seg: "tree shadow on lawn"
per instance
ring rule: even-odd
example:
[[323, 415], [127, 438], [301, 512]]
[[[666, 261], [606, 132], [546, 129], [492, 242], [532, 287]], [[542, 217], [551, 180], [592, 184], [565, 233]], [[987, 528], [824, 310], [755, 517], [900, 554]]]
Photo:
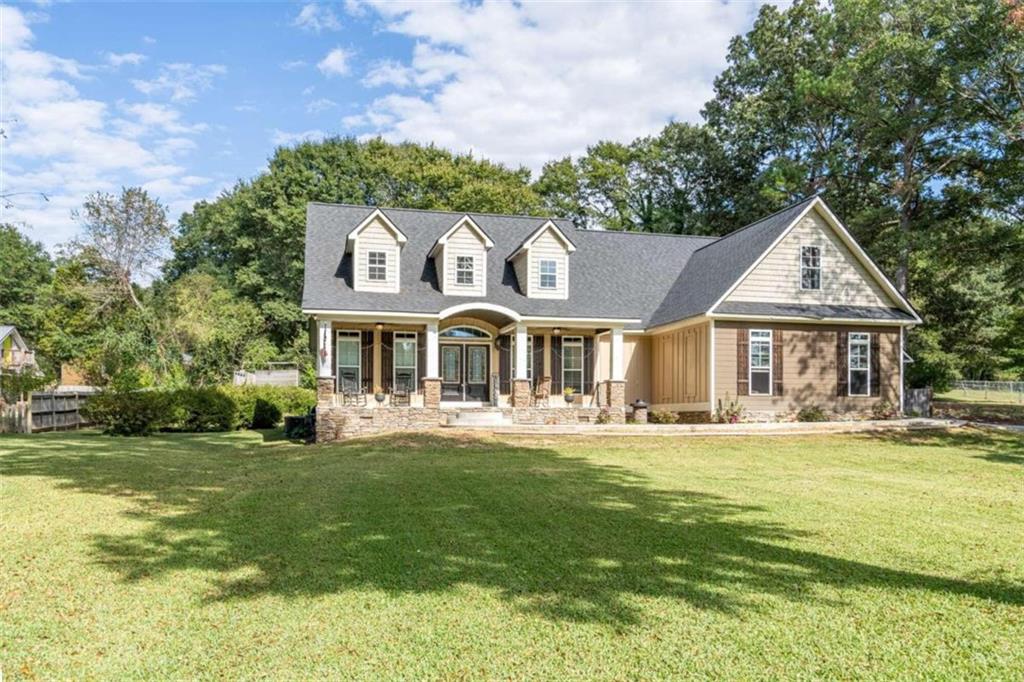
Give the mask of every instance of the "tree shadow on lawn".
[[1019, 433], [974, 427], [966, 427], [952, 430], [943, 429], [915, 431], [886, 431], [864, 432], [863, 437], [895, 445], [936, 447], [953, 450], [976, 453], [972, 457], [998, 463], [1024, 465], [1024, 433]]
[[603, 465], [541, 447], [435, 436], [402, 436], [315, 447], [262, 446], [215, 436], [138, 439], [52, 438], [45, 454], [30, 446], [5, 450], [0, 440], [0, 459], [5, 475], [55, 477], [74, 490], [103, 494], [131, 494], [141, 497], [136, 516], [150, 522], [149, 530], [136, 534], [104, 534], [94, 537], [95, 559], [130, 582], [180, 570], [201, 569], [219, 574], [204, 600], [238, 600], [267, 594], [312, 596], [356, 589], [377, 589], [395, 595], [449, 591], [465, 584], [490, 589], [518, 608], [553, 620], [603, 623], [622, 628], [643, 620], [633, 597], [672, 598], [696, 608], [735, 614], [759, 607], [765, 594], [795, 601], [822, 601], [817, 587], [934, 591], [1024, 606], [1024, 586], [1002, 582], [954, 579], [881, 567], [794, 548], [802, 532], [761, 520], [767, 510], [699, 492], [654, 489], [646, 479], [627, 468]]

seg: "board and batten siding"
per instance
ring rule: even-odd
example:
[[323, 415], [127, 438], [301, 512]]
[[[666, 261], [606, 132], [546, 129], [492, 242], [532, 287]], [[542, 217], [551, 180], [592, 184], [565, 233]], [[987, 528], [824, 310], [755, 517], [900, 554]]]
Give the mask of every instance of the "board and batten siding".
[[[651, 403], [650, 381], [651, 377], [651, 361], [650, 356], [651, 338], [646, 336], [629, 334], [623, 337], [623, 355], [625, 387], [625, 401], [628, 406], [639, 399]], [[595, 368], [595, 383], [610, 380], [611, 351], [609, 334], [603, 334], [597, 338], [595, 345], [597, 356]]]
[[[900, 332], [898, 327], [779, 324], [718, 321], [715, 328], [715, 405], [719, 400], [725, 405], [737, 399], [748, 412], [775, 413], [795, 412], [804, 407], [816, 406], [839, 413], [850, 412], [868, 412], [875, 403], [886, 401], [895, 406], [899, 405]], [[748, 329], [773, 329], [782, 331], [783, 392], [781, 396], [738, 396], [737, 351], [738, 335], [748, 333]], [[880, 396], [837, 396], [837, 336], [851, 331], [879, 333]]]
[[[392, 232], [379, 220], [375, 220], [364, 228], [358, 235], [353, 253], [354, 288], [358, 291], [371, 291], [397, 293], [399, 289], [400, 245]], [[368, 251], [384, 251], [387, 255], [387, 279], [383, 281], [369, 281], [368, 276]]]
[[[866, 270], [816, 209], [812, 209], [793, 228], [773, 250], [748, 274], [725, 300], [731, 302], [795, 303], [894, 307], [898, 306]], [[821, 247], [821, 288], [817, 290], [801, 290], [800, 285], [800, 248], [804, 245]]]
[[[442, 284], [442, 289], [445, 295], [470, 296], [486, 296], [486, 266], [487, 252], [483, 240], [470, 227], [463, 225], [449, 236], [443, 247], [442, 256], [444, 262]], [[472, 256], [474, 260], [474, 285], [460, 285], [457, 281], [457, 256]]]
[[650, 336], [651, 395], [648, 401], [656, 408], [687, 410], [708, 410], [709, 352], [709, 323], [702, 323]]
[[[562, 241], [548, 229], [538, 236], [529, 249], [528, 254], [529, 261], [528, 265], [529, 291], [527, 295], [533, 298], [564, 299], [568, 298], [568, 252]], [[557, 261], [557, 286], [553, 289], [540, 289], [540, 268], [539, 263], [541, 259]]]

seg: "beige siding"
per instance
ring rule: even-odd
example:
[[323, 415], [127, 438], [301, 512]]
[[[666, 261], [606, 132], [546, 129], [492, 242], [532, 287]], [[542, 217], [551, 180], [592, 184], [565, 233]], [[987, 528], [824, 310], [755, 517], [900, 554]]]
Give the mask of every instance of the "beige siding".
[[[717, 322], [715, 332], [715, 350], [716, 360], [715, 389], [716, 399], [726, 403], [738, 399], [748, 412], [794, 412], [804, 407], [815, 406], [834, 412], [866, 412], [875, 404], [884, 400], [897, 407], [899, 400], [899, 327], [863, 327], [820, 325], [799, 325]], [[751, 328], [781, 330], [783, 349], [783, 396], [737, 396], [737, 337]], [[837, 397], [837, 334], [850, 331], [879, 332], [881, 391], [880, 397]]]
[[[627, 404], [631, 404], [638, 399], [651, 403], [650, 386], [651, 371], [650, 358], [650, 337], [636, 335], [625, 335], [623, 341], [623, 356], [625, 385], [625, 399]], [[604, 334], [597, 338], [595, 346], [597, 354], [595, 370], [595, 382], [607, 381], [610, 377], [610, 334]]]
[[[364, 228], [357, 236], [353, 255], [354, 289], [362, 291], [399, 292], [400, 247], [397, 240], [391, 231], [377, 219]], [[384, 251], [387, 255], [387, 281], [369, 281], [367, 273], [368, 269], [368, 255], [369, 251]]]
[[706, 410], [708, 398], [709, 363], [708, 324], [704, 323], [650, 336], [651, 395], [649, 399], [652, 405], [690, 405], [703, 402]]
[[[526, 295], [533, 298], [566, 299], [568, 295], [568, 252], [562, 241], [548, 229], [536, 239], [530, 247], [528, 252], [529, 264], [529, 290]], [[539, 261], [543, 260], [555, 260], [557, 264], [557, 287], [553, 289], [540, 289], [540, 272]]]
[[[888, 307], [896, 305], [820, 215], [816, 209], [812, 209], [740, 284], [726, 300], [738, 302], [803, 303], [814, 304], [839, 304]], [[800, 285], [800, 248], [803, 244], [821, 247], [821, 290], [801, 290]]]
[[[443, 270], [444, 274], [442, 285], [443, 291], [446, 295], [481, 296], [486, 295], [486, 250], [483, 240], [470, 227], [463, 225], [448, 237], [440, 256], [444, 264]], [[475, 269], [473, 285], [461, 285], [457, 283], [457, 256], [473, 256]]]

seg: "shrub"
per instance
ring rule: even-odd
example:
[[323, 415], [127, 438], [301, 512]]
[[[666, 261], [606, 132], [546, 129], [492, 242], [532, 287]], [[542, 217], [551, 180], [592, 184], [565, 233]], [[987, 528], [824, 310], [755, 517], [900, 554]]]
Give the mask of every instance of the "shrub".
[[172, 398], [167, 392], [151, 390], [144, 391], [111, 391], [91, 396], [82, 408], [83, 417], [100, 426], [105, 433], [112, 435], [137, 436], [145, 436], [172, 423], [174, 416], [174, 406]]
[[284, 433], [285, 437], [291, 440], [298, 440], [307, 441], [311, 439], [313, 435], [312, 426], [313, 419], [311, 415], [303, 416], [286, 416], [284, 419]]
[[274, 428], [280, 421], [282, 417], [282, 410], [275, 404], [263, 398], [257, 398], [254, 404], [251, 428], [256, 429], [263, 429]]
[[648, 419], [649, 423], [660, 424], [675, 424], [678, 419], [675, 413], [667, 411], [654, 410], [649, 413]]
[[[280, 415], [303, 415], [317, 403], [315, 390], [293, 387], [257, 386], [224, 386], [219, 389], [231, 397], [236, 405], [235, 428], [262, 428], [255, 425], [256, 401], [261, 400], [277, 407]], [[280, 416], [274, 422], [280, 421]]]
[[174, 418], [173, 427], [190, 432], [202, 432], [225, 431], [235, 428], [236, 422], [237, 405], [233, 398], [217, 388], [187, 388], [171, 392]]
[[897, 408], [889, 402], [884, 400], [874, 404], [871, 410], [872, 418], [876, 420], [886, 420], [895, 418], [897, 415]]
[[738, 423], [741, 418], [743, 410], [742, 406], [738, 401], [732, 400], [724, 404], [720, 398], [717, 405], [714, 416], [714, 421], [718, 423]]
[[801, 409], [796, 416], [797, 421], [802, 422], [821, 422], [828, 421], [827, 417], [821, 407], [817, 406], [810, 406]]
[[610, 412], [606, 409], [602, 409], [599, 413], [596, 418], [596, 424], [607, 424], [611, 423], [611, 416]]

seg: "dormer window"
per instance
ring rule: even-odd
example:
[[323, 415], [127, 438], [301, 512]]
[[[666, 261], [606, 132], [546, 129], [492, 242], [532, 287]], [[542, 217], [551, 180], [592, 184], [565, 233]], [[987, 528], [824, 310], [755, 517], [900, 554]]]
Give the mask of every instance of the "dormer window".
[[367, 277], [369, 281], [387, 281], [387, 253], [383, 251], [367, 251]]
[[820, 247], [816, 246], [801, 246], [800, 277], [800, 286], [802, 290], [821, 290], [821, 260]]
[[471, 256], [457, 256], [456, 261], [456, 282], [460, 285], [467, 285], [472, 286], [474, 283], [475, 258]]
[[543, 289], [557, 289], [557, 261], [550, 259], [542, 259], [539, 261], [540, 277], [539, 286]]

